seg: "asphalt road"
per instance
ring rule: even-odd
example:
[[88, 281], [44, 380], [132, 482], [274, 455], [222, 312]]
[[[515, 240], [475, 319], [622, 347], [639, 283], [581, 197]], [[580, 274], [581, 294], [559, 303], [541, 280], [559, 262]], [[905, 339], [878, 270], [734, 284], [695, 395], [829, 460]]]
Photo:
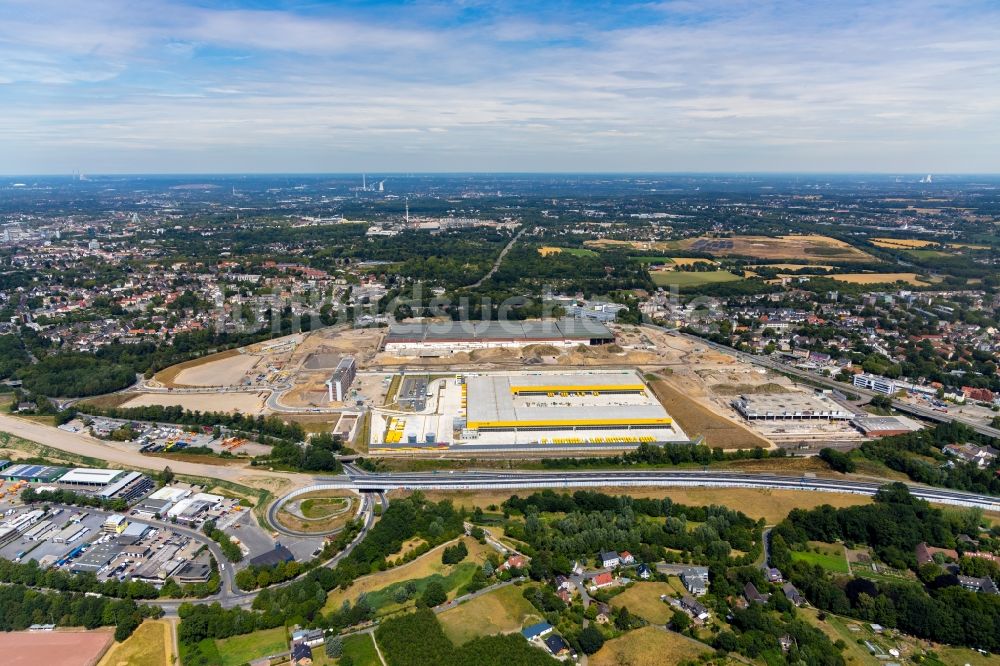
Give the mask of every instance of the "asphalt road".
[[[470, 471], [442, 473], [396, 473], [352, 475], [319, 479], [309, 490], [329, 488], [347, 488], [364, 491], [384, 491], [394, 489], [414, 490], [423, 489], [451, 490], [613, 487], [734, 487], [797, 490], [873, 495], [885, 483], [762, 473], [659, 470], [631, 471], [603, 470], [596, 472], [565, 471], [553, 472]], [[979, 508], [990, 511], [1000, 511], [1000, 498], [954, 490], [907, 484], [914, 496], [936, 503]]]

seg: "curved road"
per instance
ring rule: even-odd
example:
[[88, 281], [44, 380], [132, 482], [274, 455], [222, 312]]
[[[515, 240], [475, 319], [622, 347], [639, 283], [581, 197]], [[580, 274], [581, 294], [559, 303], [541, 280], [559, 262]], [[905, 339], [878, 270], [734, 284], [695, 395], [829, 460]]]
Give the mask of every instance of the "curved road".
[[[873, 496], [886, 482], [876, 482], [774, 474], [713, 471], [678, 471], [674, 470], [581, 472], [577, 471], [543, 472], [501, 472], [497, 471], [433, 473], [392, 473], [356, 475], [349, 471], [347, 476], [320, 479], [308, 489], [319, 490], [328, 488], [351, 489], [370, 492], [394, 489], [414, 490], [419, 489], [456, 490], [605, 487], [707, 487], [752, 488], [846, 493]], [[1000, 497], [906, 483], [914, 496], [936, 503], [979, 508], [990, 511], [1000, 511]]]

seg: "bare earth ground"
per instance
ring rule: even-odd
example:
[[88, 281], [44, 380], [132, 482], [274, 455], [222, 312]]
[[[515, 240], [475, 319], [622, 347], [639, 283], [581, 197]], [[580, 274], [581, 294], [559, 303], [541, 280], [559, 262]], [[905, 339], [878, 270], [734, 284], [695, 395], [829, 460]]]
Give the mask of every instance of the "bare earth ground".
[[121, 405], [126, 408], [156, 405], [169, 406], [179, 406], [192, 411], [240, 412], [255, 415], [264, 413], [266, 396], [263, 392], [245, 393], [228, 392], [224, 393], [139, 393]]
[[788, 235], [779, 237], [753, 236], [735, 236], [722, 239], [709, 237], [689, 238], [678, 242], [683, 249], [699, 249], [705, 242], [728, 241], [732, 242], [732, 248], [708, 246], [704, 251], [715, 256], [747, 256], [765, 260], [799, 260], [808, 259], [846, 261], [874, 261], [872, 256], [840, 240], [820, 235]]
[[89, 631], [63, 630], [48, 632], [32, 632], [28, 631], [0, 633], [0, 652], [4, 666], [36, 666], [40, 664], [47, 666], [92, 666], [96, 664], [113, 641], [113, 631], [108, 628]]
[[175, 376], [174, 383], [178, 386], [227, 386], [239, 384], [245, 375], [261, 361], [260, 357], [239, 353], [220, 359], [183, 369]]
[[690, 437], [704, 436], [706, 444], [714, 448], [732, 449], [771, 448], [772, 444], [733, 419], [724, 418], [717, 411], [702, 404], [696, 400], [696, 392], [690, 382], [681, 381], [673, 376], [650, 382], [651, 387], [668, 412], [678, 423], [685, 433]]

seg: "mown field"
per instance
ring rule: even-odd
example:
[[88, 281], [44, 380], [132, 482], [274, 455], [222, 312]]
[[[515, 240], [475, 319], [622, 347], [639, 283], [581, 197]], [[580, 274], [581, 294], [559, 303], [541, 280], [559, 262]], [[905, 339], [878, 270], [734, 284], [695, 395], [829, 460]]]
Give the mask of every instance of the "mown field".
[[221, 666], [240, 666], [260, 658], [283, 652], [288, 650], [288, 639], [285, 627], [276, 627], [276, 628], [257, 631], [253, 633], [216, 640], [216, 644], [221, 661]]
[[[808, 545], [811, 550], [807, 551], [792, 551], [792, 559], [796, 561], [804, 561], [814, 565], [818, 565], [832, 572], [847, 574], [849, 569], [843, 546], [839, 544], [829, 544], [818, 542], [809, 542]], [[816, 553], [811, 549], [820, 551]]]
[[510, 633], [518, 631], [529, 624], [544, 620], [522, 595], [522, 588], [512, 585], [508, 585], [471, 600], [437, 615], [446, 636], [458, 646], [478, 637], [501, 633]]
[[691, 639], [658, 627], [648, 626], [628, 633], [620, 637], [607, 642], [598, 652], [590, 656], [588, 662], [590, 666], [661, 666], [669, 664], [677, 664], [685, 660], [696, 660], [701, 655], [712, 653], [711, 649]]
[[612, 598], [611, 605], [616, 608], [625, 607], [632, 613], [638, 615], [652, 624], [665, 624], [672, 615], [672, 609], [660, 599], [661, 595], [674, 596], [677, 588], [666, 582], [639, 582], [628, 589]]
[[692, 288], [710, 284], [715, 284], [742, 280], [743, 278], [725, 270], [713, 271], [669, 271], [650, 271], [650, 277], [657, 286], [677, 285], [679, 289]]

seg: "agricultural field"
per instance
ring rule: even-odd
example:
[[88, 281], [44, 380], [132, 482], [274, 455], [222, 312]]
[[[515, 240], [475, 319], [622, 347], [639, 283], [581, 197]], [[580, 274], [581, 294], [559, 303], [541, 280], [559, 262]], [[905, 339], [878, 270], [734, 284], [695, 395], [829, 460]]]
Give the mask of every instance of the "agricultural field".
[[288, 651], [288, 638], [285, 627], [277, 627], [272, 629], [260, 630], [249, 634], [234, 636], [229, 638], [216, 640], [216, 644], [221, 660], [220, 666], [240, 666], [260, 658]]
[[808, 268], [813, 268], [831, 270], [835, 269], [832, 265], [816, 264], [786, 263], [773, 263], [760, 265], [763, 268], [770, 268], [778, 270], [795, 271]]
[[562, 253], [569, 254], [573, 256], [598, 256], [598, 253], [592, 250], [584, 248], [573, 248], [549, 246], [545, 246], [538, 248], [538, 251], [543, 257]]
[[616, 608], [624, 606], [632, 613], [638, 615], [652, 624], [667, 624], [673, 612], [672, 608], [660, 599], [661, 595], [675, 596], [677, 589], [669, 583], [663, 582], [638, 582], [611, 599], [610, 605]]
[[529, 624], [544, 620], [522, 595], [520, 586], [508, 585], [471, 600], [437, 615], [446, 636], [458, 646], [478, 637], [501, 633], [510, 633], [518, 631]]
[[650, 275], [654, 283], [659, 286], [677, 285], [679, 289], [699, 287], [710, 284], [738, 281], [744, 278], [725, 270], [711, 271], [681, 271], [668, 270], [664, 271], [651, 271]]
[[124, 642], [115, 644], [103, 657], [98, 666], [171, 666], [174, 661], [170, 623], [165, 620], [147, 620]]
[[745, 256], [765, 260], [782, 261], [786, 260], [797, 261], [812, 258], [823, 260], [847, 262], [865, 262], [875, 260], [872, 256], [842, 241], [822, 235], [787, 235], [778, 237], [754, 236], [737, 236], [720, 238], [710, 237], [689, 238], [678, 243], [683, 249], [704, 252], [717, 256]]
[[930, 240], [908, 239], [884, 238], [871, 238], [870, 242], [877, 247], [889, 249], [911, 249], [922, 248], [938, 244]]
[[590, 666], [661, 666], [665, 664], [676, 664], [686, 660], [697, 660], [700, 655], [705, 655], [713, 652], [710, 648], [682, 635], [657, 627], [647, 626], [628, 633], [620, 637], [607, 642], [598, 652], [590, 656], [588, 662]]
[[690, 437], [704, 436], [706, 445], [716, 448], [735, 449], [750, 449], [756, 447], [771, 448], [770, 442], [737, 423], [718, 415], [710, 409], [693, 400], [680, 390], [662, 379], [654, 379], [649, 383], [660, 402], [666, 406], [671, 417], [675, 419], [686, 434]]
[[834, 274], [827, 276], [832, 279], [848, 283], [857, 284], [878, 284], [900, 282], [904, 282], [916, 286], [927, 286], [931, 283], [924, 281], [917, 273], [903, 272], [898, 272], [894, 273], [854, 273]]
[[846, 574], [850, 572], [844, 549], [843, 544], [830, 544], [819, 542], [811, 541], [807, 543], [810, 550], [806, 551], [791, 551], [793, 561], [804, 561], [812, 565], [818, 565], [831, 572]]

